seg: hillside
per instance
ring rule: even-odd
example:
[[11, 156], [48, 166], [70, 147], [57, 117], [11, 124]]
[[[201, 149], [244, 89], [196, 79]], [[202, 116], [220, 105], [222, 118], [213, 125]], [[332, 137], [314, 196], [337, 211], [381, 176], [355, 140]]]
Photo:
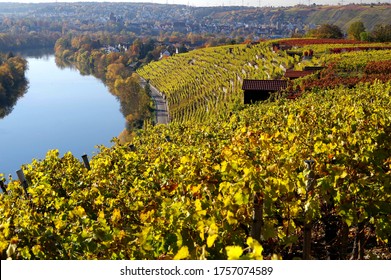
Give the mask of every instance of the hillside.
[[[334, 24], [338, 26], [346, 32], [351, 24], [357, 21], [362, 21], [367, 29], [368, 30], [372, 30], [376, 24], [391, 24], [391, 5], [380, 5], [378, 6], [374, 5], [370, 6], [350, 5], [346, 6], [327, 6], [308, 9], [303, 8], [303, 11], [299, 12], [299, 13], [304, 15], [305, 23], [309, 24], [310, 23], [318, 25], [325, 24]], [[296, 13], [295, 9], [286, 11], [288, 14], [292, 14], [293, 17]]]
[[351, 23], [358, 21], [362, 21], [368, 30], [372, 30], [376, 24], [391, 24], [391, 6], [386, 4], [360, 5], [352, 5], [339, 6], [315, 5], [310, 6], [302, 5], [291, 7], [281, 7], [275, 8], [271, 7], [259, 8], [243, 8], [242, 10], [224, 11], [213, 11], [207, 18], [221, 24], [225, 23], [234, 24], [238, 22], [249, 24], [279, 25], [281, 29], [290, 24], [300, 29], [306, 26], [306, 28], [324, 24], [335, 24], [342, 28], [343, 31], [347, 31]]
[[[325, 81], [325, 77], [328, 73], [326, 69], [319, 74], [323, 77], [317, 80], [327, 85], [344, 84], [352, 70], [347, 66], [362, 72], [369, 61], [377, 61], [390, 60], [390, 50], [353, 52], [346, 54], [330, 54], [330, 50], [349, 48], [385, 48], [391, 46], [387, 44], [372, 44], [343, 40], [317, 40], [305, 39], [280, 41], [292, 49], [288, 51], [273, 51], [272, 45], [278, 41], [269, 41], [256, 44], [226, 46], [196, 50], [188, 53], [176, 55], [160, 61], [151, 63], [138, 70], [139, 74], [166, 95], [172, 120], [181, 122], [191, 120], [203, 121], [216, 114], [225, 113], [230, 109], [243, 103], [243, 96], [242, 85], [244, 79], [284, 79], [285, 72], [289, 69], [301, 70], [306, 66], [331, 66], [335, 60], [347, 64], [334, 73], [341, 72], [341, 78], [336, 82]], [[302, 91], [310, 88], [316, 81], [309, 81], [309, 77], [290, 82], [292, 87], [300, 86]], [[314, 50], [314, 55], [309, 59], [303, 59], [303, 54], [310, 49]], [[353, 85], [359, 82], [358, 77], [365, 82], [360, 75], [356, 75], [352, 81]], [[385, 72], [385, 80], [389, 80], [389, 72]], [[372, 81], [380, 76], [373, 77], [368, 81]], [[337, 78], [329, 76], [329, 80]]]
[[362, 21], [368, 30], [372, 30], [377, 23], [386, 24], [391, 24], [391, 6], [388, 4], [379, 4], [365, 5], [351, 4], [349, 5], [334, 6], [320, 5], [313, 5], [309, 6], [303, 5], [299, 5], [291, 7], [281, 7], [243, 8], [239, 10], [222, 11], [217, 7], [208, 9], [209, 14], [203, 14], [204, 18], [217, 24], [229, 24], [234, 25], [238, 23], [244, 23], [248, 25], [250, 30], [252, 26], [260, 25], [264, 25], [271, 29], [276, 26], [280, 29], [288, 28], [289, 25], [299, 29], [299, 31], [303, 31], [303, 28], [312, 28], [318, 25], [327, 24], [337, 24], [343, 31], [347, 31], [351, 23], [358, 21]]
[[244, 79], [275, 79], [283, 76], [284, 69], [293, 67], [295, 58], [283, 53], [279, 54], [272, 52], [270, 43], [263, 43], [256, 45], [236, 45], [202, 49], [178, 55], [150, 64], [137, 71], [144, 78], [150, 80], [151, 84], [155, 86], [166, 95], [170, 110], [171, 118], [178, 121], [189, 120], [204, 120], [212, 115], [227, 111], [228, 106], [243, 103], [241, 87]]

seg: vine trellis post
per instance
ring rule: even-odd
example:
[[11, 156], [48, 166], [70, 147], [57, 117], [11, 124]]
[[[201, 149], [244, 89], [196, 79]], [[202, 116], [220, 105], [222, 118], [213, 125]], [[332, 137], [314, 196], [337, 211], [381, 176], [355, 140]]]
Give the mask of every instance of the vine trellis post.
[[3, 181], [0, 181], [0, 187], [4, 194], [6, 194], [7, 193], [6, 186]]
[[[312, 226], [312, 222], [308, 214], [307, 210], [305, 210], [304, 213], [304, 230], [303, 251], [303, 259], [308, 260], [311, 258], [311, 238]], [[308, 203], [309, 193], [313, 190], [315, 181], [315, 174], [313, 170], [314, 165], [315, 161], [311, 159], [312, 160], [306, 160], [303, 162], [307, 165], [306, 166], [308, 172], [307, 176], [306, 189], [306, 197], [305, 202]]]
[[261, 192], [257, 192], [254, 194], [253, 207], [253, 218], [251, 230], [251, 237], [261, 243], [261, 234], [263, 223], [263, 196]]
[[90, 164], [89, 161], [87, 153], [86, 155], [85, 153], [82, 157], [85, 168], [88, 168], [86, 169], [91, 170]]
[[28, 183], [25, 177], [24, 173], [22, 169], [18, 170], [16, 172], [20, 182], [25, 192], [26, 197], [28, 197], [28, 191], [27, 193]]

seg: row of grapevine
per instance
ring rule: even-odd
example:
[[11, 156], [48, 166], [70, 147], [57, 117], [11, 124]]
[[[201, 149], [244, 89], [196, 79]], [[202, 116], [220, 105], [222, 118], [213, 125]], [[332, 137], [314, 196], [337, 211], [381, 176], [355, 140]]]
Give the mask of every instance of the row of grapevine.
[[[333, 54], [336, 49], [340, 50], [339, 54], [340, 53], [344, 54], [352, 51], [352, 49], [356, 48], [357, 52], [364, 51], [366, 47], [369, 52], [373, 48], [380, 48], [385, 50], [389, 48], [391, 44], [387, 43], [377, 43], [359, 42], [348, 40], [335, 40], [334, 42], [326, 40], [322, 41], [323, 40], [302, 40], [302, 44], [294, 44], [295, 40], [290, 40], [293, 42], [289, 45], [293, 46], [293, 51], [301, 53], [306, 50], [311, 49], [315, 53], [319, 54], [322, 53], [329, 54]], [[343, 50], [346, 49], [346, 51]]]
[[[150, 81], [153, 85], [166, 94], [170, 108], [170, 112], [174, 121], [196, 120], [201, 121], [220, 111], [228, 104], [240, 103], [242, 96], [241, 86], [244, 79], [278, 79], [283, 77], [286, 70], [292, 68], [299, 70], [306, 66], [319, 65], [328, 65], [337, 61], [337, 70], [352, 74], [353, 71], [361, 71], [371, 61], [380, 61], [389, 60], [391, 50], [375, 50], [329, 54], [331, 49], [356, 46], [381, 47], [386, 47], [388, 44], [365, 44], [352, 41], [324, 40], [324, 42], [317, 40], [287, 40], [282, 42], [276, 41], [265, 42], [255, 45], [237, 45], [203, 49], [184, 54], [174, 56], [162, 61], [151, 63], [138, 70], [139, 74]], [[282, 51], [273, 52], [271, 46], [277, 42], [294, 46], [294, 50], [299, 53], [309, 48], [315, 53], [312, 58], [301, 61], [298, 55], [291, 56], [289, 52]], [[342, 80], [336, 79], [332, 84], [343, 84]], [[356, 85], [358, 81], [356, 77], [350, 84]], [[361, 81], [373, 81], [374, 77], [370, 79], [361, 79]], [[322, 84], [322, 81], [316, 81], [316, 84]]]
[[138, 73], [165, 94], [169, 103], [172, 120], [181, 121], [195, 119], [201, 121], [223, 109], [226, 104], [232, 104], [242, 99], [241, 87], [243, 79], [269, 79], [282, 77], [285, 69], [294, 65], [295, 59], [284, 54], [276, 54], [271, 51], [270, 44], [266, 43], [255, 45], [239, 45], [202, 49], [179, 55], [144, 66]]
[[317, 63], [321, 65], [326, 65], [324, 69], [317, 75], [309, 76], [295, 82], [298, 85], [303, 89], [314, 88], [329, 88], [344, 85], [348, 87], [353, 87], [361, 82], [369, 82], [371, 83], [377, 80], [385, 82], [391, 80], [391, 68], [390, 64], [391, 58], [391, 50], [376, 50], [374, 51], [366, 51], [352, 52], [337, 54], [322, 55], [322, 57], [312, 59], [310, 63]]
[[332, 62], [336, 61], [338, 70], [344, 71], [346, 72], [361, 71], [368, 63], [373, 62], [379, 62], [386, 61], [391, 59], [391, 50], [376, 50], [374, 51], [369, 51], [351, 52], [339, 54], [336, 54], [324, 56], [326, 62]]
[[[295, 102], [285, 99], [258, 104], [239, 110], [231, 111], [231, 117], [214, 116], [203, 122], [176, 122], [166, 126], [160, 125], [140, 131], [130, 147], [117, 143], [111, 148], [103, 147], [90, 161], [91, 170], [87, 169], [69, 153], [60, 157], [57, 150], [48, 152], [46, 158], [22, 167], [30, 184], [27, 198], [19, 181], [13, 181], [8, 184], [6, 194], [0, 196], [0, 258], [25, 259], [180, 259], [293, 258], [302, 256], [305, 225], [310, 224], [313, 231], [311, 256], [315, 258], [387, 258], [391, 227], [391, 130], [391, 83], [360, 84], [354, 89], [341, 88], [314, 93], [308, 92]], [[251, 236], [253, 225], [254, 194], [258, 199], [261, 211], [260, 236]], [[304, 159], [315, 161], [311, 176], [305, 168]], [[314, 184], [308, 186], [308, 178], [312, 176]]]

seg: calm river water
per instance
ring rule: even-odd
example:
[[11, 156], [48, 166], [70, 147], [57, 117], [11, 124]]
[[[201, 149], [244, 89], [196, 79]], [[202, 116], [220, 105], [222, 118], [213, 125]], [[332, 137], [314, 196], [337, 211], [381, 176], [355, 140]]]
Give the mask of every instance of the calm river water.
[[29, 84], [29, 88], [25, 95], [17, 102], [12, 112], [0, 121], [0, 172], [7, 176], [12, 173], [13, 178], [17, 178], [15, 172], [20, 168], [22, 164], [31, 163], [33, 158], [38, 159], [44, 158], [47, 151], [51, 149], [59, 149], [61, 155], [69, 151], [77, 158], [86, 153], [90, 157], [97, 151], [95, 145], [111, 145], [111, 139], [118, 136], [125, 126], [125, 121], [119, 110], [120, 105], [116, 98], [112, 95], [101, 81], [92, 76], [83, 76], [75, 69], [66, 68], [62, 69], [56, 66], [54, 55], [45, 55], [38, 57], [27, 57], [29, 69], [26, 74]]

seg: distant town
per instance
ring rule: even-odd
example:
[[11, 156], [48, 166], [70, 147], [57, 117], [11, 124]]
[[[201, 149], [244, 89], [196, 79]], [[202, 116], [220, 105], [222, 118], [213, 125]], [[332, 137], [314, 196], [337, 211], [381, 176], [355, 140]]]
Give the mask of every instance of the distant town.
[[[377, 17], [382, 18], [382, 23], [391, 24], [389, 4], [372, 4], [373, 9], [379, 8], [371, 19], [360, 14], [360, 8], [366, 9], [369, 5], [326, 6], [312, 5], [308, 6], [304, 5], [284, 8], [231, 7], [194, 7], [183, 5], [168, 5], [137, 3], [50, 3], [34, 4], [0, 3], [0, 32], [39, 32], [43, 30], [56, 31], [64, 34], [68, 32], [94, 32], [98, 31], [121, 32], [131, 32], [139, 36], [151, 36], [183, 34], [217, 34], [231, 38], [246, 37], [255, 40], [266, 38], [276, 38], [298, 36], [322, 24], [332, 21], [346, 31], [349, 22], [356, 17], [363, 17], [368, 29], [373, 28]], [[338, 10], [339, 17], [330, 18], [329, 14]]]

